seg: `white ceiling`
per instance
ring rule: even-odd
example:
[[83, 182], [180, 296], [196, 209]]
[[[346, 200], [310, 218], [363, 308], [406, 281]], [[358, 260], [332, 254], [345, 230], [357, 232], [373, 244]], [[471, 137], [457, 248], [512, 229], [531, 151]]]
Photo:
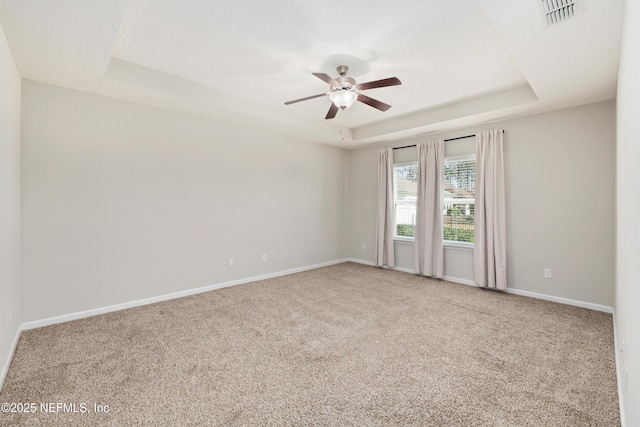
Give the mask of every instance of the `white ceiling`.
[[[143, 104], [274, 131], [322, 143], [352, 148], [375, 142], [458, 128], [462, 126], [615, 98], [623, 0], [576, 0], [581, 12], [570, 21], [549, 27], [543, 21], [537, 0], [407, 0], [393, 2], [378, 0], [279, 0], [273, 3], [260, 0], [106, 0], [0, 0], [0, 19], [21, 77]], [[343, 64], [350, 66], [349, 75], [362, 82], [397, 76], [403, 85], [369, 90], [365, 94], [393, 106], [385, 113], [358, 102], [332, 120], [324, 119], [331, 103], [327, 96], [287, 106], [283, 102], [326, 92], [329, 85], [310, 74], [317, 71], [337, 77], [336, 66]]]

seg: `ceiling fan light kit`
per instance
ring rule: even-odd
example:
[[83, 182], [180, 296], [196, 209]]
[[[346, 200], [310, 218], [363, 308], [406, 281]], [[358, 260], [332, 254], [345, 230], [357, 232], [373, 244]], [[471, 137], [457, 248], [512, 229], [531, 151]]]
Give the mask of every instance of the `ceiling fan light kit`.
[[387, 111], [391, 106], [364, 95], [359, 91], [382, 87], [400, 85], [401, 83], [399, 79], [395, 77], [369, 82], [358, 85], [354, 79], [346, 75], [348, 71], [348, 66], [342, 65], [336, 68], [340, 76], [334, 79], [328, 75], [323, 73], [314, 73], [312, 74], [330, 85], [330, 91], [325, 94], [320, 94], [285, 102], [285, 106], [295, 103], [327, 95], [328, 95], [332, 103], [325, 119], [333, 119], [337, 113], [338, 109], [344, 110], [352, 105], [357, 101], [367, 104], [381, 111]]
[[332, 102], [338, 107], [343, 110], [350, 107], [356, 101], [358, 96], [356, 92], [350, 89], [338, 89], [331, 92], [329, 96]]

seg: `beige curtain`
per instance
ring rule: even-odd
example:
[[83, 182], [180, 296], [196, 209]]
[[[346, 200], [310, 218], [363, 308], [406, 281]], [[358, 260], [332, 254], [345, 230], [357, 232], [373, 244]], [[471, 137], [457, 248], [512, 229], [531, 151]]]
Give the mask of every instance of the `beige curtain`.
[[479, 286], [500, 289], [507, 289], [506, 254], [506, 214], [504, 168], [503, 143], [503, 131], [499, 129], [476, 134], [476, 181], [474, 257], [474, 280]]
[[395, 267], [394, 252], [393, 231], [394, 221], [393, 180], [393, 152], [391, 148], [378, 150], [378, 182], [377, 205], [376, 233], [375, 242], [375, 264], [379, 266], [385, 265], [389, 267]]
[[444, 277], [442, 215], [444, 167], [444, 140], [417, 144], [418, 158], [418, 171], [417, 204], [414, 251], [415, 265], [415, 272], [422, 275], [440, 278]]

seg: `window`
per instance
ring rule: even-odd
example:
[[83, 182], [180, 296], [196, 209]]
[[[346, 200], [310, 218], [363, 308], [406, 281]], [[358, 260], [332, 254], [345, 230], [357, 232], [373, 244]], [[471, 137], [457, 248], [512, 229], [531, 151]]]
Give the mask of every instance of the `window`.
[[443, 237], [445, 241], [463, 242], [474, 243], [474, 219], [475, 197], [475, 171], [476, 167], [475, 155], [467, 155], [445, 158], [444, 196], [443, 217]]
[[[474, 242], [475, 175], [475, 154], [462, 156], [450, 157], [445, 158], [443, 214], [443, 238], [445, 242], [453, 242], [467, 244]], [[415, 228], [418, 168], [417, 162], [394, 163], [393, 174], [395, 229], [394, 238], [401, 240], [413, 240]]]
[[393, 173], [394, 203], [395, 225], [396, 223], [394, 237], [402, 239], [413, 239], [414, 235], [416, 213], [418, 166], [416, 162], [394, 164]]

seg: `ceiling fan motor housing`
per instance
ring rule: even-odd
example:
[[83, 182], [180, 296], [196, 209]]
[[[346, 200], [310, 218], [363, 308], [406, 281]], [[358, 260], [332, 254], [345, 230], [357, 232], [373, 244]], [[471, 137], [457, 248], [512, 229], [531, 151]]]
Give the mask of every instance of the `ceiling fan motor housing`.
[[355, 90], [356, 80], [346, 75], [348, 71], [348, 66], [342, 65], [337, 67], [337, 70], [340, 76], [340, 77], [333, 79], [340, 84], [340, 87], [333, 86], [331, 90]]
[[342, 77], [338, 77], [334, 80], [339, 83], [340, 83], [341, 87], [344, 88], [350, 88], [354, 86], [355, 86], [355, 79], [351, 78], [352, 77], [340, 76]]

